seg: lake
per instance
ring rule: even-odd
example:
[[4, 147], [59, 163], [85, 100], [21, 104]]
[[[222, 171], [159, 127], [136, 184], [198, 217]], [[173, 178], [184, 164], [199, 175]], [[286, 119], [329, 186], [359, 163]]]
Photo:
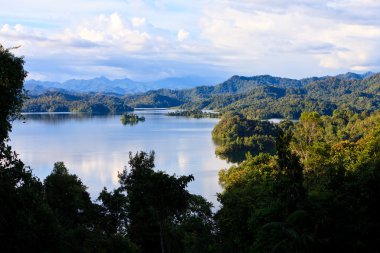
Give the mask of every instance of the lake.
[[211, 137], [211, 132], [218, 120], [207, 118], [199, 119], [165, 116], [168, 110], [151, 109], [147, 110], [134, 110], [140, 116], [144, 116], [146, 120], [135, 125], [123, 125], [120, 120], [120, 115], [102, 115], [94, 116], [83, 114], [56, 113], [52, 114], [25, 114], [25, 122], [19, 121], [14, 121], [10, 144], [19, 155], [22, 161], [33, 169], [33, 173], [42, 180], [51, 173], [54, 162], [63, 161], [70, 172], [76, 174], [88, 188], [92, 198], [96, 199], [102, 188], [106, 186], [109, 190], [118, 187], [118, 174], [128, 163], [130, 151], [134, 153], [138, 151], [155, 151], [155, 158], [156, 170], [166, 171], [168, 174], [185, 175], [193, 174], [196, 180], [190, 183], [188, 188], [191, 193], [200, 194], [217, 206], [216, 193], [221, 191], [218, 181], [218, 170], [231, 166], [227, 162], [216, 157], [214, 153], [215, 147]]

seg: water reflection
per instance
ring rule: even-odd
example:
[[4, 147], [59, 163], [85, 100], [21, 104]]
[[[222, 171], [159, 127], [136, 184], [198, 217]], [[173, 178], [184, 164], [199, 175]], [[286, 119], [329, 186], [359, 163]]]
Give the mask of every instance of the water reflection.
[[44, 123], [53, 124], [57, 124], [61, 123], [65, 121], [82, 121], [92, 117], [91, 114], [85, 113], [32, 113], [24, 113], [22, 114], [23, 120], [24, 122], [31, 121], [40, 121]]
[[51, 172], [54, 162], [63, 161], [71, 173], [77, 174], [88, 187], [92, 197], [94, 200], [104, 186], [110, 189], [118, 186], [117, 174], [128, 164], [128, 151], [136, 152], [142, 150], [148, 152], [153, 149], [156, 153], [156, 169], [163, 170], [170, 174], [184, 175], [193, 174], [196, 180], [189, 185], [189, 190], [193, 193], [202, 195], [217, 205], [216, 192], [220, 191], [217, 174], [220, 169], [230, 167], [226, 162], [216, 157], [214, 153], [215, 146], [211, 138], [211, 132], [218, 119], [210, 119], [172, 118], [164, 115], [167, 111], [159, 110], [140, 110], [135, 113], [146, 118], [145, 122], [126, 129], [120, 122], [120, 115], [94, 116], [86, 114], [49, 114], [25, 115], [26, 121], [25, 125], [20, 121], [14, 122], [11, 137], [11, 144], [26, 164], [31, 166], [38, 177], [43, 179]]
[[213, 138], [212, 140], [215, 146], [215, 154], [221, 159], [225, 160], [229, 163], [239, 163], [245, 160], [248, 152], [252, 154], [257, 155], [259, 151], [257, 150], [252, 150], [252, 148], [249, 148], [242, 145], [239, 146], [235, 144], [231, 144], [232, 142], [225, 140], [217, 139]]

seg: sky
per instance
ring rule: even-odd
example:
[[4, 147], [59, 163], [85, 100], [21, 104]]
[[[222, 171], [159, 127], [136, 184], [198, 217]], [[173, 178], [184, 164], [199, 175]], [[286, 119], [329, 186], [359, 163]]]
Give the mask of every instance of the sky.
[[288, 0], [86, 0], [67, 0], [63, 1], [45, 0], [0, 0], [0, 43], [5, 47], [22, 46], [12, 52], [25, 58], [25, 68], [29, 72], [28, 79], [51, 81], [62, 81], [70, 79], [88, 79], [106, 75], [109, 79], [129, 78], [140, 81], [155, 80], [170, 77], [197, 76], [221, 79], [234, 75], [251, 76], [265, 74], [293, 78], [332, 75], [350, 71], [360, 73], [369, 71], [380, 72], [380, 0]]

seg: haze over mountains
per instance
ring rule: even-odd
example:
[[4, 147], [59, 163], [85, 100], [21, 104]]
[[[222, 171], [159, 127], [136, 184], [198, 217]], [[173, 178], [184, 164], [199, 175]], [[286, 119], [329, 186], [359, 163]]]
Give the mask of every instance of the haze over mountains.
[[87, 80], [72, 79], [61, 83], [59, 82], [54, 82], [31, 80], [25, 81], [25, 89], [29, 90], [29, 94], [36, 95], [41, 94], [47, 91], [62, 91], [64, 90], [73, 92], [84, 93], [91, 92], [112, 93], [124, 95], [125, 94], [134, 94], [144, 92], [151, 90], [166, 89], [184, 89], [204, 85], [213, 85], [219, 82], [223, 81], [223, 79], [212, 77], [200, 77], [196, 76], [176, 77], [167, 78], [154, 81], [144, 82], [135, 81], [127, 78], [111, 80], [103, 76]]

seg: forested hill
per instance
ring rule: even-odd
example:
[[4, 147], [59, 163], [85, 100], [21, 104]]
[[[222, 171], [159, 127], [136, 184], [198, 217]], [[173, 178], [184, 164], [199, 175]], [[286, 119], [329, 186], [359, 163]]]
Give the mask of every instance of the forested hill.
[[240, 93], [246, 93], [258, 87], [271, 86], [281, 88], [301, 88], [311, 83], [328, 80], [332, 78], [339, 80], [346, 80], [350, 81], [357, 80], [362, 80], [368, 77], [375, 75], [374, 73], [370, 72], [364, 74], [360, 74], [352, 73], [348, 72], [348, 73], [339, 75], [332, 77], [328, 76], [320, 77], [313, 77], [301, 79], [299, 80], [279, 77], [275, 77], [268, 75], [261, 75], [249, 77], [241, 76], [236, 75], [221, 83], [214, 86], [201, 86], [186, 90], [184, 91], [192, 96], [196, 94], [206, 97], [212, 95], [233, 93], [231, 94]]
[[[373, 111], [379, 108], [380, 102], [380, 74], [369, 73], [361, 75], [353, 73], [341, 74], [343, 75], [306, 78], [300, 80], [276, 77], [265, 75], [249, 77], [233, 76], [224, 82], [214, 86], [200, 86], [195, 88], [178, 90], [162, 89], [133, 95], [115, 96], [110, 100], [115, 100], [131, 107], [143, 107], [147, 108], [180, 106], [185, 109], [214, 109], [222, 112], [231, 111], [238, 111], [251, 118], [269, 118], [276, 117], [298, 119], [303, 111], [316, 111], [321, 114], [331, 115], [336, 108], [343, 107], [359, 112], [364, 111]], [[49, 93], [31, 97], [23, 111], [38, 111], [34, 109], [45, 111], [55, 111], [54, 97]], [[64, 94], [66, 91], [58, 91], [54, 94]], [[71, 111], [72, 106], [67, 106]], [[87, 94], [81, 96], [91, 96]]]
[[66, 92], [68, 91], [61, 92], [55, 91], [57, 92], [47, 92], [42, 95], [31, 97], [24, 102], [23, 108], [23, 112], [85, 112], [97, 114], [109, 114], [107, 113], [119, 114], [130, 111], [133, 111], [133, 108], [129, 107], [122, 98], [114, 95], [106, 94], [97, 94], [93, 93], [81, 94]]
[[331, 115], [334, 109], [341, 107], [346, 107], [358, 112], [367, 110], [371, 111], [379, 109], [380, 95], [379, 91], [380, 83], [380, 74], [360, 75], [352, 73], [332, 77], [317, 77], [298, 80], [272, 77], [271, 76], [241, 77], [235, 76], [224, 82], [209, 89], [202, 88], [208, 92], [201, 93], [198, 87], [188, 92], [196, 94], [190, 102], [183, 104], [182, 107], [196, 109], [215, 109], [223, 112], [228, 111], [238, 111], [252, 118], [270, 118], [274, 117], [289, 118], [295, 119], [299, 118], [302, 111], [316, 111], [322, 114]]

